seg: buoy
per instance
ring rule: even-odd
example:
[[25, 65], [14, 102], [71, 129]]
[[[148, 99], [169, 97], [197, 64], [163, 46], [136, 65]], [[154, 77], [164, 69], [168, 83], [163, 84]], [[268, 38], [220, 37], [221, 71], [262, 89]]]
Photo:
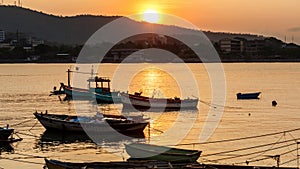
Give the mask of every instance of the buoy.
[[274, 99], [272, 102], [272, 106], [275, 106], [273, 107], [277, 106], [277, 103]]

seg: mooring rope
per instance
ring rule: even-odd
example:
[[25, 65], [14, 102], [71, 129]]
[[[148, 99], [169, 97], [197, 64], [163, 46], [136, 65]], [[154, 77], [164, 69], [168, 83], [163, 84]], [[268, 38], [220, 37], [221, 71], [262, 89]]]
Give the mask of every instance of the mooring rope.
[[235, 150], [231, 150], [222, 152], [214, 153], [205, 155], [201, 155], [201, 157], [205, 157], [218, 155], [230, 153], [241, 151], [243, 151], [253, 149], [264, 147], [269, 146], [276, 144], [280, 144], [290, 142], [295, 140], [293, 139], [291, 139], [289, 140], [282, 141], [278, 142], [280, 141], [273, 143], [263, 144], [255, 146], [248, 147], [236, 149]]
[[242, 140], [258, 138], [263, 137], [271, 136], [280, 134], [284, 134], [290, 132], [292, 132], [300, 130], [300, 128], [295, 128], [297, 129], [286, 130], [281, 132], [277, 132], [265, 134], [252, 136], [243, 137], [239, 138], [227, 139], [212, 141], [204, 142], [200, 143], [196, 142], [198, 143], [188, 143], [173, 145], [174, 146], [191, 145], [199, 145], [210, 144], [223, 142], [227, 142], [238, 141]]
[[[216, 161], [220, 161], [225, 160], [237, 158], [247, 156], [253, 155], [259, 153], [265, 152], [266, 150], [259, 150], [261, 151], [257, 151], [250, 153], [244, 154], [231, 157], [219, 158], [221, 159], [216, 159]], [[268, 151], [284, 148], [288, 146], [285, 145], [277, 147], [276, 147], [268, 150]], [[293, 143], [291, 144], [287, 145], [289, 146], [296, 145]], [[295, 151], [294, 149], [293, 151]]]

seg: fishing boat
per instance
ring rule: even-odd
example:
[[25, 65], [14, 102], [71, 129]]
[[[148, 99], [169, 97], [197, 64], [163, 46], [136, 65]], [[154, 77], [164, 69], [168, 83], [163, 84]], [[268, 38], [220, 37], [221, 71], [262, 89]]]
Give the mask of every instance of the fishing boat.
[[148, 144], [136, 143], [132, 143], [130, 144], [125, 144], [125, 148], [128, 155], [129, 154], [132, 159], [138, 159], [157, 160], [161, 161], [178, 162], [196, 162], [199, 157], [202, 151], [195, 150], [191, 150], [175, 148], [168, 147], [164, 146], [160, 146]]
[[189, 98], [185, 99], [181, 99], [177, 97], [171, 98], [157, 98], [151, 97], [141, 96], [141, 92], [135, 92], [134, 94], [122, 93], [120, 93], [123, 106], [124, 109], [130, 109], [135, 110], [133, 109], [142, 110], [150, 110], [148, 109], [154, 110], [167, 111], [171, 110], [192, 109], [197, 109], [198, 99], [199, 98], [193, 99]]
[[2, 140], [8, 140], [9, 136], [11, 136], [14, 131], [14, 129], [13, 128], [9, 128], [9, 125], [5, 126], [7, 127], [0, 127], [0, 140], [4, 141]]
[[236, 95], [238, 100], [239, 99], [259, 99], [258, 96], [262, 93], [260, 92], [255, 92], [253, 93], [237, 93]]
[[150, 123], [147, 121], [140, 117], [127, 117], [116, 115], [106, 115], [98, 113], [98, 114], [92, 117], [86, 116], [80, 116], [60, 115], [54, 114], [42, 113], [35, 112], [34, 115], [43, 126], [48, 130], [53, 130], [73, 132], [86, 132], [100, 134], [108, 134], [114, 132], [112, 131], [117, 131], [123, 134], [138, 133], [143, 133], [144, 128]]
[[55, 93], [62, 93], [66, 94], [67, 98], [77, 99], [92, 100], [96, 100], [98, 104], [99, 103], [119, 103], [121, 102], [120, 93], [119, 91], [111, 91], [110, 86], [110, 84], [111, 80], [107, 77], [103, 77], [93, 76], [94, 74], [92, 71], [91, 76], [87, 81], [88, 83], [88, 87], [87, 89], [81, 88], [79, 88], [71, 86], [70, 79], [70, 75], [72, 72], [77, 73], [83, 73], [85, 72], [72, 71], [68, 68], [68, 83], [66, 86], [64, 83], [60, 83], [61, 85], [60, 90], [55, 90], [51, 93], [57, 94]]

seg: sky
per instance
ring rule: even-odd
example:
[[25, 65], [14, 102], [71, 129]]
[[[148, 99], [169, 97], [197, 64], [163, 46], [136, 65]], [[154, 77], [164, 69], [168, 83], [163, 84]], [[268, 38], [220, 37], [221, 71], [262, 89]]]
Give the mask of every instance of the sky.
[[[184, 19], [195, 25], [202, 30], [218, 32], [249, 33], [270, 36], [274, 36], [289, 43], [292, 41], [300, 45], [300, 0], [250, 0], [175, 0], [91, 0], [20, 0], [23, 7], [56, 15], [69, 16], [83, 14], [106, 15], [110, 15], [127, 16], [138, 13], [142, 13], [150, 9], [162, 13], [170, 14]], [[4, 5], [18, 3], [19, 0], [0, 0]], [[163, 23], [163, 19], [159, 22]]]

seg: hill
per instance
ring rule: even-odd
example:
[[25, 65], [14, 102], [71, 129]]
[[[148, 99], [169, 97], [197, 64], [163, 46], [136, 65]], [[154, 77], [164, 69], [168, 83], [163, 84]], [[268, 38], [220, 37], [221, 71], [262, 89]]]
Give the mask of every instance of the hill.
[[[46, 41], [51, 42], [69, 45], [70, 44], [83, 44], [93, 33], [104, 25], [120, 17], [121, 16], [102, 16], [84, 15], [65, 17], [51, 15], [29, 9], [19, 7], [15, 6], [0, 6], [0, 30], [4, 30], [6, 32], [21, 32], [33, 37], [41, 39]], [[225, 37], [229, 38], [238, 36], [243, 38], [250, 39], [254, 39], [260, 37], [256, 35], [244, 34], [224, 33], [204, 32], [208, 37], [211, 41], [216, 42]], [[156, 25], [163, 29], [183, 29], [187, 30], [187, 29], [174, 26], [160, 25]], [[144, 23], [131, 20], [132, 24], [136, 26], [142, 27]], [[189, 31], [195, 31], [194, 29]]]

